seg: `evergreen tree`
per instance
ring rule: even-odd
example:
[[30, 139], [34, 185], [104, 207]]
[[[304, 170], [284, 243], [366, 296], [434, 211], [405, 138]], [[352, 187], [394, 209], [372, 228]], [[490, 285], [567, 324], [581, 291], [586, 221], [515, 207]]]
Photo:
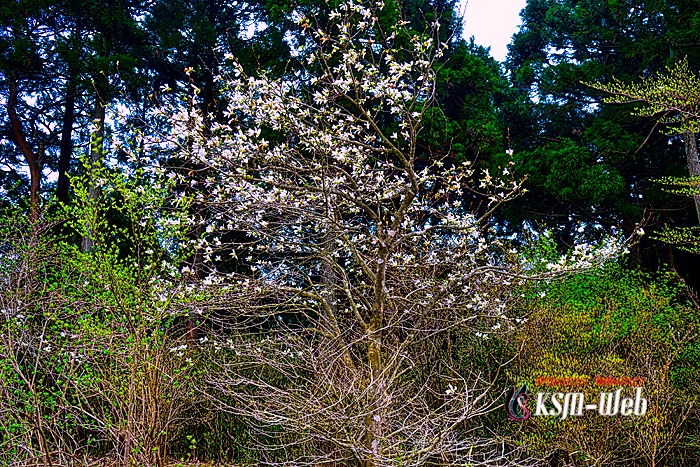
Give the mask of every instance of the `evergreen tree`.
[[657, 77], [643, 79], [640, 83], [625, 84], [618, 80], [608, 84], [594, 84], [593, 87], [613, 95], [605, 102], [621, 104], [635, 103], [634, 114], [656, 118], [667, 128], [667, 133], [682, 135], [685, 147], [688, 175], [683, 177], [664, 177], [659, 181], [669, 192], [690, 197], [694, 201], [697, 224], [692, 227], [669, 228], [665, 226], [658, 238], [692, 252], [700, 252], [700, 238], [698, 237], [700, 220], [700, 162], [698, 158], [698, 146], [696, 134], [700, 128], [700, 78], [690, 71], [687, 61], [682, 61], [666, 70], [666, 73]]
[[[574, 242], [582, 222], [584, 233], [595, 232], [594, 225], [608, 229], [620, 227], [625, 234], [632, 235], [643, 218], [653, 228], [671, 222], [671, 213], [680, 209], [677, 201], [660, 191], [651, 180], [680, 173], [685, 167], [684, 145], [680, 138], [664, 134], [652, 118], [630, 115], [629, 108], [604, 104], [605, 93], [583, 83], [610, 80], [613, 76], [625, 81], [654, 73], [681, 56], [698, 57], [700, 47], [686, 38], [697, 36], [697, 22], [692, 21], [699, 2], [666, 2], [653, 0], [640, 5], [614, 1], [530, 0], [522, 13], [523, 24], [510, 46], [506, 64], [514, 86], [529, 102], [530, 112], [518, 115], [508, 122], [519, 168], [529, 175], [530, 194], [521, 200], [519, 210], [510, 211], [510, 219], [518, 221], [532, 217], [555, 228], [566, 243]], [[674, 260], [672, 252], [660, 244], [646, 241], [633, 249], [632, 262], [649, 266]]]

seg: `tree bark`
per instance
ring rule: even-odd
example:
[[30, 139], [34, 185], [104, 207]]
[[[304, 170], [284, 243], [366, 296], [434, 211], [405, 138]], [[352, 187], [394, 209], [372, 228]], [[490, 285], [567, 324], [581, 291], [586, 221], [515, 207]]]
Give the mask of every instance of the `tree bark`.
[[26, 139], [22, 125], [16, 111], [17, 97], [18, 92], [16, 78], [10, 75], [9, 82], [9, 96], [6, 107], [10, 118], [12, 135], [15, 143], [22, 152], [28, 165], [30, 176], [30, 213], [31, 219], [34, 223], [39, 219], [40, 207], [40, 188], [41, 176], [43, 165], [43, 154], [34, 152]]
[[66, 95], [64, 112], [62, 126], [60, 152], [58, 167], [57, 196], [58, 201], [63, 203], [67, 202], [69, 185], [68, 174], [73, 148], [72, 134], [75, 117], [75, 97], [76, 88], [75, 83], [76, 77], [74, 73], [71, 73], [66, 89]]
[[[637, 268], [643, 265], [643, 256], [639, 241], [629, 245], [630, 253], [628, 259], [630, 267]], [[628, 216], [624, 216], [622, 222], [623, 231], [626, 237], [631, 237], [637, 229], [637, 221]]]
[[[91, 146], [89, 164], [89, 195], [92, 202], [96, 205], [100, 194], [93, 172], [96, 167], [100, 164], [103, 158], [103, 144], [107, 85], [106, 78], [100, 76], [96, 82], [96, 93], [94, 115], [95, 130], [91, 139]], [[83, 237], [81, 247], [83, 252], [90, 252], [94, 247], [94, 239], [88, 226], [86, 235]]]
[[368, 395], [373, 398], [368, 407], [368, 412], [365, 418], [366, 429], [365, 446], [371, 453], [365, 467], [375, 467], [380, 465], [381, 455], [381, 447], [379, 443], [382, 437], [382, 421], [380, 412], [385, 394], [384, 379], [381, 355], [382, 349], [382, 332], [386, 302], [386, 266], [390, 251], [385, 247], [380, 247], [377, 256], [377, 267], [374, 288], [374, 304], [367, 332], [368, 336], [368, 344], [367, 355], [369, 367], [371, 390]]
[[[684, 134], [684, 138], [687, 162], [690, 177], [700, 177], [700, 162], [698, 156], [698, 149], [697, 140], [695, 134], [689, 130], [686, 130]], [[700, 194], [696, 194], [693, 198], [694, 200], [698, 222], [700, 225]]]

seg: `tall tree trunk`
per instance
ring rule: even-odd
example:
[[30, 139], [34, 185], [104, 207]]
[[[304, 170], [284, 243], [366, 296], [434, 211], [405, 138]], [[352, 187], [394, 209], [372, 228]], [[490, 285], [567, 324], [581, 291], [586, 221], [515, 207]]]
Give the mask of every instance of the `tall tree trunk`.
[[[694, 133], [687, 129], [684, 134], [684, 138], [687, 162], [690, 177], [700, 177], [700, 162], [698, 156], [698, 149], [697, 140]], [[698, 220], [699, 225], [700, 223], [700, 194], [696, 194], [693, 198], [695, 203], [696, 213]]]
[[367, 393], [371, 399], [365, 418], [365, 446], [370, 452], [369, 457], [366, 463], [366, 467], [376, 467], [381, 465], [381, 459], [382, 449], [379, 444], [382, 437], [382, 426], [381, 409], [383, 404], [385, 387], [384, 389], [383, 378], [384, 378], [381, 357], [381, 329], [375, 329], [370, 332], [367, 354], [369, 362], [371, 390]]
[[[105, 116], [107, 85], [106, 78], [101, 75], [96, 82], [96, 93], [94, 113], [94, 118], [95, 130], [91, 138], [91, 145], [89, 163], [89, 195], [94, 207], [97, 204], [100, 192], [93, 173], [95, 168], [102, 163], [103, 155], [103, 147]], [[90, 252], [94, 246], [94, 240], [89, 225], [86, 234], [83, 238], [81, 247], [83, 252]]]
[[365, 419], [365, 447], [371, 452], [365, 467], [375, 467], [381, 464], [382, 449], [379, 444], [383, 435], [382, 430], [383, 421], [381, 417], [381, 409], [384, 402], [386, 389], [383, 381], [384, 377], [381, 354], [382, 350], [382, 332], [386, 303], [386, 263], [390, 253], [386, 247], [380, 247], [377, 255], [378, 263], [375, 277], [374, 292], [374, 300], [372, 314], [368, 324], [368, 344], [367, 355], [369, 367], [371, 389], [368, 393], [371, 399]]
[[17, 97], [18, 92], [16, 78], [10, 75], [9, 82], [9, 96], [6, 107], [10, 118], [12, 135], [14, 141], [23, 153], [29, 169], [30, 175], [30, 215], [33, 222], [35, 222], [39, 219], [40, 207], [40, 188], [41, 176], [43, 165], [43, 154], [34, 152], [26, 139], [22, 125], [16, 111]]
[[76, 77], [75, 73], [71, 72], [66, 89], [65, 107], [63, 116], [61, 137], [60, 154], [58, 166], [57, 200], [64, 203], [67, 202], [69, 185], [68, 174], [73, 148], [72, 134], [75, 117], [75, 107]]

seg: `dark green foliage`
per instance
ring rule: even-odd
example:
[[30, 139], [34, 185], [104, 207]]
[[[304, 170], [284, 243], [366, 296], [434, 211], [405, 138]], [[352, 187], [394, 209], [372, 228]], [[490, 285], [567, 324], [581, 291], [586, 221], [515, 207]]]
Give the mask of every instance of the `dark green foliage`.
[[438, 73], [438, 91], [440, 108], [432, 111], [431, 125], [427, 128], [424, 136], [429, 147], [445, 151], [452, 150], [456, 162], [480, 160], [503, 152], [503, 130], [496, 113], [497, 99], [505, 92], [507, 85], [496, 62], [482, 48], [460, 39], [454, 43]]
[[626, 190], [624, 179], [614, 168], [603, 163], [596, 164], [591, 159], [591, 153], [587, 148], [568, 138], [559, 142], [551, 143], [541, 148], [537, 148], [530, 152], [518, 154], [515, 159], [524, 173], [530, 174], [529, 185], [542, 189], [564, 202], [584, 206], [588, 203], [598, 205], [607, 200], [613, 200], [623, 198]]
[[[608, 82], [614, 78], [627, 82], [656, 73], [675, 60], [687, 56], [691, 62], [700, 55], [698, 45], [681, 38], [697, 36], [697, 23], [690, 20], [696, 14], [697, 2], [669, 2], [654, 1], [632, 6], [627, 2], [605, 1], [532, 0], [522, 12], [523, 26], [514, 37], [506, 63], [514, 87], [529, 104], [530, 109], [508, 115], [514, 149], [524, 163], [521, 174], [529, 174], [532, 192], [518, 203], [521, 210], [509, 210], [508, 218], [518, 221], [534, 217], [556, 229], [565, 241], [576, 235], [577, 220], [606, 227], [619, 226], [628, 236], [634, 232], [636, 224], [645, 217], [653, 228], [668, 223], [670, 215], [688, 205], [661, 194], [651, 180], [678, 172], [686, 162], [683, 148], [677, 137], [666, 135], [653, 119], [630, 115], [630, 106], [613, 106], [602, 102], [605, 94], [584, 83]], [[669, 260], [665, 246], [644, 240], [631, 256], [632, 264], [654, 267]], [[566, 174], [553, 174], [566, 169]]]

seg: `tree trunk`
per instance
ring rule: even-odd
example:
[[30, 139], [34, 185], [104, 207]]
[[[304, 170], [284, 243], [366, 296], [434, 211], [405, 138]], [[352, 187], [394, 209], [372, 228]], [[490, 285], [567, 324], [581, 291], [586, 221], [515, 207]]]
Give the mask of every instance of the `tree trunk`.
[[10, 76], [9, 81], [9, 95], [6, 107], [10, 118], [12, 135], [15, 143], [20, 149], [24, 156], [28, 166], [30, 174], [30, 212], [31, 220], [35, 223], [39, 219], [40, 207], [40, 184], [43, 165], [43, 154], [34, 152], [26, 139], [22, 125], [16, 111], [17, 97], [17, 84], [15, 76]]
[[[94, 169], [102, 162], [103, 156], [103, 146], [107, 84], [105, 78], [101, 76], [96, 82], [96, 93], [94, 115], [95, 130], [92, 136], [89, 163], [89, 195], [94, 207], [97, 204], [100, 192], [93, 174]], [[94, 246], [94, 240], [89, 226], [87, 226], [87, 234], [83, 237], [81, 247], [83, 252], [91, 252]]]
[[[687, 162], [690, 177], [700, 177], [700, 162], [698, 156], [698, 149], [697, 140], [694, 133], [687, 129], [684, 134], [684, 138]], [[698, 220], [699, 225], [700, 223], [700, 194], [696, 194], [693, 198], [695, 203], [696, 213]]]
[[379, 444], [382, 437], [382, 426], [381, 409], [385, 395], [384, 379], [381, 356], [382, 348], [382, 332], [386, 302], [386, 264], [389, 254], [387, 247], [380, 247], [378, 252], [377, 259], [378, 264], [376, 272], [374, 288], [374, 304], [367, 332], [369, 339], [367, 353], [370, 376], [371, 389], [368, 393], [372, 399], [368, 405], [368, 410], [365, 420], [365, 447], [371, 452], [365, 467], [375, 467], [380, 464], [381, 456], [381, 448]]
[[[630, 254], [628, 258], [630, 267], [637, 268], [643, 265], [643, 257], [639, 241], [634, 243], [629, 246], [630, 250]], [[622, 222], [623, 231], [626, 237], [631, 237], [635, 232], [637, 228], [637, 222], [629, 216], [624, 216]]]
[[66, 89], [66, 95], [64, 112], [62, 124], [60, 151], [58, 166], [57, 197], [58, 201], [63, 203], [67, 202], [69, 185], [68, 174], [73, 148], [72, 134], [74, 121], [75, 107], [75, 97], [76, 88], [75, 83], [76, 77], [74, 73], [71, 73]]
[[365, 446], [370, 452], [368, 459], [366, 463], [366, 467], [375, 467], [381, 464], [381, 447], [379, 443], [382, 437], [382, 421], [380, 411], [384, 394], [383, 380], [381, 361], [381, 339], [380, 335], [381, 331], [378, 329], [369, 335], [368, 356], [370, 371], [370, 380], [372, 387], [368, 394], [372, 399], [368, 405], [367, 413], [365, 417]]

